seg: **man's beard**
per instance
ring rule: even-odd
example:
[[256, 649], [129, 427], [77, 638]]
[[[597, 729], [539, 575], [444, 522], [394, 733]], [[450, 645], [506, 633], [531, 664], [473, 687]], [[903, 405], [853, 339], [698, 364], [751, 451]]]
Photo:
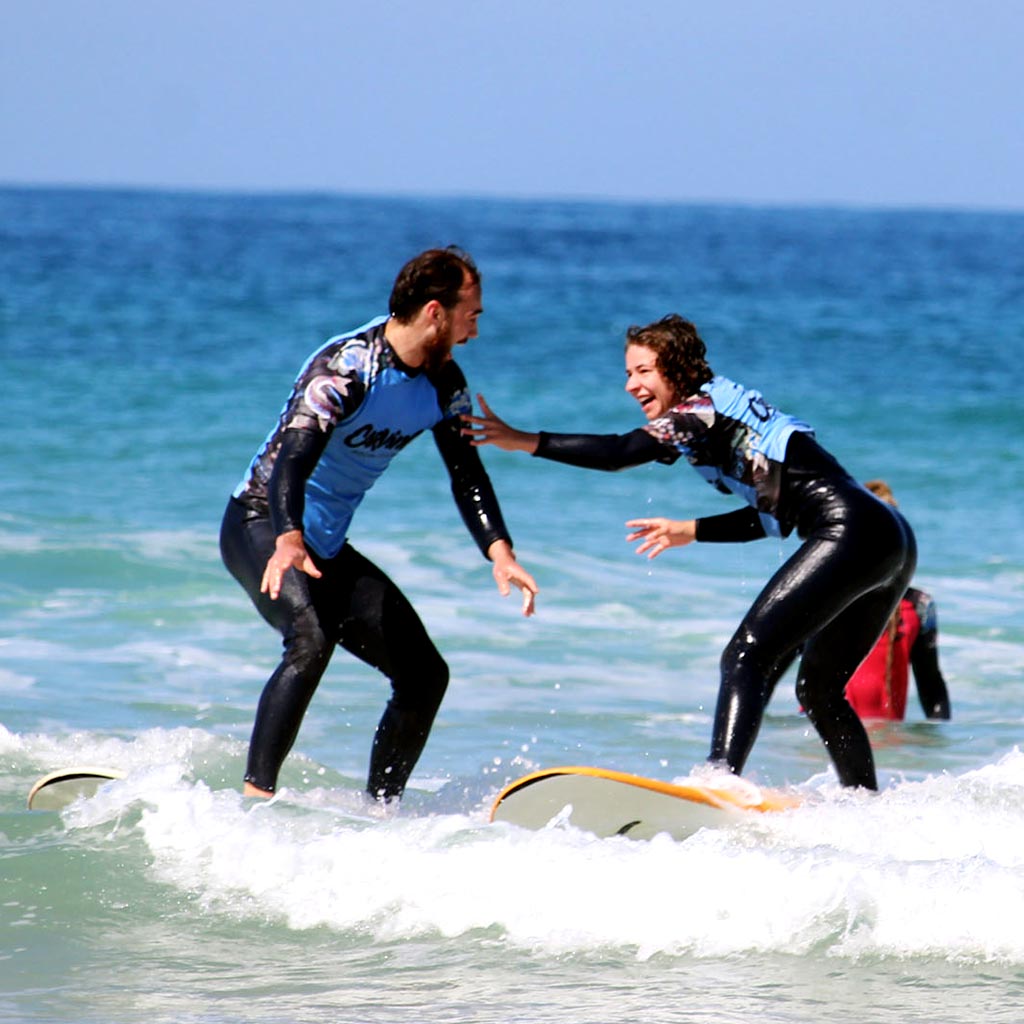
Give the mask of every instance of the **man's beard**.
[[424, 366], [427, 372], [436, 372], [450, 359], [453, 347], [451, 325], [446, 321], [426, 354]]

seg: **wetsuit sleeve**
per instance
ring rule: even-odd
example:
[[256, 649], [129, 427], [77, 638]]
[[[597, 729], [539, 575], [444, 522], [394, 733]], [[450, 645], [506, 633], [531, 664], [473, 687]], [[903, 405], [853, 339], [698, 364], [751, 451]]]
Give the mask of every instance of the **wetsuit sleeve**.
[[512, 539], [505, 525], [498, 501], [477, 449], [462, 432], [464, 424], [461, 417], [472, 411], [472, 403], [464, 375], [454, 360], [450, 360], [429, 377], [436, 390], [443, 418], [433, 428], [435, 442], [449, 472], [454, 500], [471, 535], [486, 558], [491, 545], [498, 540], [505, 540], [511, 547]]
[[541, 432], [534, 456], [583, 468], [608, 471], [616, 471], [655, 461], [672, 463], [680, 456], [677, 451], [661, 443], [644, 430], [639, 428], [628, 433], [603, 435], [589, 434], [569, 434]]
[[947, 686], [939, 668], [937, 615], [934, 602], [928, 595], [911, 587], [907, 595], [914, 605], [921, 622], [918, 634], [910, 653], [911, 664], [920, 702], [925, 716], [930, 719], [949, 719], [951, 715], [950, 703]]
[[696, 541], [701, 542], [747, 542], [765, 537], [766, 533], [757, 510], [748, 506], [728, 513], [696, 520]]
[[461, 418], [453, 417], [441, 421], [432, 429], [436, 444], [449, 472], [454, 500], [471, 535], [486, 558], [491, 545], [497, 540], [506, 540], [512, 547], [512, 539], [505, 525], [497, 498], [477, 450], [463, 434]]
[[275, 537], [293, 530], [302, 530], [306, 481], [313, 471], [327, 443], [330, 434], [324, 431], [290, 429], [282, 433], [280, 447], [269, 482], [268, 495], [270, 518]]

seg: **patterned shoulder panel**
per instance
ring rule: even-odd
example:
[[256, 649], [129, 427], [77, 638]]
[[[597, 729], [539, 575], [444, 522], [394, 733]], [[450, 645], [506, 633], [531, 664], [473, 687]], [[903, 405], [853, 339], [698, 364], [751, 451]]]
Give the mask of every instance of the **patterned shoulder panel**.
[[[664, 446], [673, 450], [677, 459], [681, 455], [719, 490], [728, 493], [727, 489], [717, 477], [719, 472], [730, 467], [733, 461], [723, 449], [723, 441], [728, 440], [718, 428], [719, 416], [711, 396], [703, 393], [698, 393], [683, 400], [663, 415], [642, 428]], [[659, 461], [669, 462], [675, 460], [666, 458]]]
[[365, 334], [331, 339], [307, 361], [295, 383], [291, 396], [281, 416], [281, 429], [308, 429], [328, 431], [352, 414], [364, 398], [370, 382], [378, 372], [384, 360], [386, 348], [381, 342], [382, 332], [372, 331]]
[[701, 392], [682, 401], [657, 419], [650, 422], [643, 429], [653, 436], [660, 443], [684, 450], [690, 448], [698, 438], [707, 433], [715, 422], [716, 411], [711, 397]]
[[283, 433], [290, 429], [307, 430], [328, 433], [338, 424], [358, 410], [365, 397], [369, 383], [382, 359], [384, 317], [346, 335], [330, 339], [307, 360], [299, 374], [273, 428], [250, 463], [246, 474], [234, 492], [235, 497], [243, 498], [258, 507], [265, 507], [268, 484], [282, 444]]

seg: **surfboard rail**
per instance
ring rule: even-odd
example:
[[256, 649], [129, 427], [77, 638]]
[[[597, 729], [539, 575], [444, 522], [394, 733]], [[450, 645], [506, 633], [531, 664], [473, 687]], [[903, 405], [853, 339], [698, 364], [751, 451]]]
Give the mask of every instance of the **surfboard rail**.
[[523, 788], [546, 778], [563, 775], [580, 775], [612, 780], [647, 790], [720, 808], [729, 807], [761, 812], [781, 811], [797, 806], [802, 802], [796, 795], [780, 790], [762, 788], [740, 779], [726, 781], [722, 784], [706, 784], [696, 781], [685, 783], [672, 783], [619, 771], [589, 766], [558, 766], [531, 773], [506, 785], [496, 798], [491, 810], [491, 821], [497, 807], [510, 795]]
[[88, 765], [82, 765], [58, 769], [51, 772], [38, 779], [31, 787], [27, 796], [27, 805], [30, 810], [59, 810], [81, 796], [91, 796], [105, 782], [123, 778], [126, 774], [118, 769]]
[[490, 812], [490, 822], [504, 822], [538, 830], [556, 823], [569, 824], [602, 837], [627, 835], [632, 838], [650, 838], [662, 831], [681, 840], [704, 828], [715, 828], [743, 821], [750, 815], [783, 811], [799, 806], [803, 801], [796, 792], [763, 788], [741, 778], [726, 777], [713, 780], [690, 779], [673, 783], [609, 769], [578, 765], [555, 767], [534, 772], [507, 784], [496, 797]]

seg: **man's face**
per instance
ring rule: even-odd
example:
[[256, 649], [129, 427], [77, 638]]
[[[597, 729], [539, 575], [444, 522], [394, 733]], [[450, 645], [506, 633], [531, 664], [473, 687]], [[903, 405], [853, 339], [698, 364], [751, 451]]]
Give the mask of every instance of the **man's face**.
[[456, 305], [450, 310], [442, 310], [442, 320], [435, 340], [432, 346], [429, 361], [432, 368], [438, 368], [450, 359], [454, 346], [464, 344], [471, 338], [478, 337], [478, 318], [483, 312], [480, 286], [471, 279], [467, 273]]

